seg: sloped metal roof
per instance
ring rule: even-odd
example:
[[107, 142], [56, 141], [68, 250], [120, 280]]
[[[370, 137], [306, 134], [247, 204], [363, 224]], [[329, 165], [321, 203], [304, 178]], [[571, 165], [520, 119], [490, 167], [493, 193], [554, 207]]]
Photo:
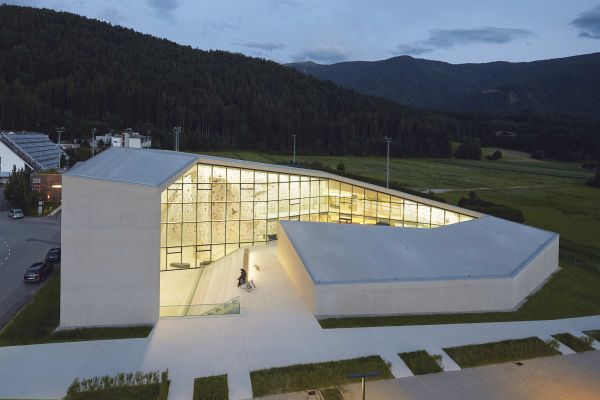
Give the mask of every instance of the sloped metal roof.
[[550, 243], [558, 238], [559, 234], [489, 216], [473, 220], [431, 229], [406, 228], [365, 225], [351, 225], [313, 222], [279, 221], [282, 227], [315, 284], [355, 283], [471, 279], [489, 279], [513, 277]]
[[64, 175], [113, 181], [153, 186], [160, 186], [183, 173], [197, 161], [197, 155], [186, 153], [162, 150], [113, 147], [104, 151], [87, 161], [78, 163]]
[[31, 167], [36, 170], [45, 170], [59, 167], [59, 162], [60, 156], [64, 153], [57, 144], [51, 141], [47, 135], [38, 133], [28, 132], [19, 133], [9, 132], [0, 132], [0, 140], [20, 157]]

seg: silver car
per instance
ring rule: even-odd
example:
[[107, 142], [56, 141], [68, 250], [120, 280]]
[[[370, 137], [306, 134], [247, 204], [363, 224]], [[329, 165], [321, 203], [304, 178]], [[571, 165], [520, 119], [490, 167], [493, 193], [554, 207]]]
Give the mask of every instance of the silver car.
[[8, 212], [8, 217], [12, 219], [15, 219], [24, 218], [24, 214], [22, 210], [18, 208], [13, 208], [15, 209], [10, 209]]

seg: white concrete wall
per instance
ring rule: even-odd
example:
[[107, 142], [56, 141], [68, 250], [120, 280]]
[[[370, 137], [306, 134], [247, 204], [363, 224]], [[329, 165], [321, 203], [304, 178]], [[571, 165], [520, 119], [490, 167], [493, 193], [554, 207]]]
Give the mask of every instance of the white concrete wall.
[[306, 271], [301, 260], [282, 229], [278, 229], [278, 257], [293, 283], [313, 313], [320, 316], [407, 314], [442, 313], [510, 310], [519, 305], [526, 297], [549, 277], [558, 267], [558, 235], [554, 240], [531, 259], [526, 267], [513, 278], [395, 282], [344, 284], [321, 284], [315, 285]]
[[316, 297], [315, 286], [302, 261], [290, 241], [280, 223], [277, 223], [277, 256], [280, 262], [294, 286], [306, 303], [313, 314], [316, 314]]
[[27, 164], [16, 154], [2, 142], [0, 142], [0, 172], [12, 172], [14, 165], [17, 170], [24, 169]]
[[159, 257], [160, 253], [160, 193], [159, 188], [76, 177], [65, 175], [63, 179], [61, 288], [61, 305], [60, 328], [95, 326], [152, 324], [158, 321], [160, 289]]

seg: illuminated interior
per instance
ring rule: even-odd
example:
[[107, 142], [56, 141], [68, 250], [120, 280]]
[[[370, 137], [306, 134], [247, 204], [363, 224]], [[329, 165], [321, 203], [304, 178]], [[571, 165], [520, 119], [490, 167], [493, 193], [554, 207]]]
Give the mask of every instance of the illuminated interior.
[[241, 247], [267, 243], [271, 239], [275, 238], [277, 220], [283, 220], [364, 224], [380, 224], [398, 227], [432, 228], [473, 219], [473, 217], [332, 179], [228, 167], [198, 163], [164, 191], [161, 197], [161, 271], [199, 268], [217, 260]]

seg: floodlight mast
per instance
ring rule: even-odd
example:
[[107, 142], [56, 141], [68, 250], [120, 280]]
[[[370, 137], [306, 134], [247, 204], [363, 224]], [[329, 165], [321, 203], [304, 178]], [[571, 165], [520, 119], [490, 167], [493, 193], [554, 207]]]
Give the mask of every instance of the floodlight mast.
[[174, 143], [175, 151], [179, 152], [179, 146], [180, 134], [182, 130], [183, 129], [179, 126], [177, 126], [173, 128], [174, 138]]
[[64, 127], [55, 128], [58, 135], [58, 145], [59, 149], [58, 156], [58, 167], [60, 170], [61, 166], [61, 159], [62, 153], [61, 140], [61, 136], [65, 129]]
[[389, 188], [390, 167], [390, 143], [392, 142], [392, 138], [385, 135], [384, 140], [387, 145], [387, 154], [386, 173], [386, 188]]

